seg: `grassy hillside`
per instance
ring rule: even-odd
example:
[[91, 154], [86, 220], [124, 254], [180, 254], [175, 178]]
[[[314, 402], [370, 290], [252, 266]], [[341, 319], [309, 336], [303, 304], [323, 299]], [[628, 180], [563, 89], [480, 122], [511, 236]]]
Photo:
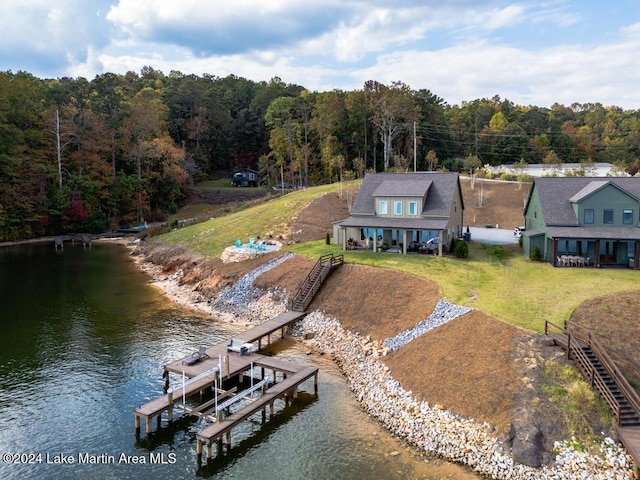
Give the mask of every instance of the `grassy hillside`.
[[259, 204], [244, 210], [222, 216], [188, 227], [176, 230], [161, 237], [166, 242], [170, 244], [182, 244], [194, 252], [207, 257], [217, 257], [229, 246], [234, 244], [238, 238], [245, 244], [250, 238], [259, 238], [266, 239], [271, 234], [275, 240], [282, 235], [286, 242], [295, 239], [291, 232], [292, 217], [314, 199], [327, 192], [336, 192], [340, 185], [332, 184], [289, 193], [264, 203]]

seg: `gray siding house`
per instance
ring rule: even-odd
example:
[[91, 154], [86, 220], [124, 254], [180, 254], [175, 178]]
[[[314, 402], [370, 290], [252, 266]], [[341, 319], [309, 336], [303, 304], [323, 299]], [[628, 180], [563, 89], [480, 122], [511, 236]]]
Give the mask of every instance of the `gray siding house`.
[[580, 264], [598, 267], [606, 265], [639, 268], [640, 240], [640, 178], [628, 177], [542, 177], [534, 180], [524, 212], [526, 230], [523, 234], [524, 253], [528, 256], [534, 248], [538, 248], [544, 260], [556, 266], [566, 265], [565, 258], [581, 259]]
[[349, 217], [334, 224], [334, 243], [341, 244], [344, 249], [358, 248], [393, 253], [442, 253], [447, 250], [452, 239], [462, 236], [464, 206], [458, 173], [425, 172], [416, 173], [369, 173], [365, 175], [358, 194], [351, 209]]
[[248, 168], [244, 168], [234, 173], [231, 182], [234, 187], [242, 186], [240, 187], [257, 187], [259, 182], [259, 173], [256, 171]]

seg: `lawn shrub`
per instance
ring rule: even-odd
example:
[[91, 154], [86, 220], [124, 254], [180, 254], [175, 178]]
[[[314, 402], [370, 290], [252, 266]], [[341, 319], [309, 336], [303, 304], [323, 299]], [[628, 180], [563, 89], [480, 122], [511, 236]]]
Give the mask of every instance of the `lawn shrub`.
[[467, 242], [463, 240], [456, 240], [454, 244], [454, 249], [453, 251], [456, 258], [467, 258], [469, 255], [469, 248]]
[[530, 255], [530, 260], [535, 261], [541, 261], [542, 259], [541, 251], [540, 251], [539, 247], [536, 246], [531, 250]]

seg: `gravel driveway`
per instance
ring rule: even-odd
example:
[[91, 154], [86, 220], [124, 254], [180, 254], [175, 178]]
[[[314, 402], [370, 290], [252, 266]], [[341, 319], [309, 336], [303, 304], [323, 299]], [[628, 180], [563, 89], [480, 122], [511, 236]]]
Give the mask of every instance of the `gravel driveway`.
[[489, 228], [470, 227], [471, 241], [488, 244], [498, 245], [511, 244], [518, 244], [518, 238], [513, 234], [513, 230]]

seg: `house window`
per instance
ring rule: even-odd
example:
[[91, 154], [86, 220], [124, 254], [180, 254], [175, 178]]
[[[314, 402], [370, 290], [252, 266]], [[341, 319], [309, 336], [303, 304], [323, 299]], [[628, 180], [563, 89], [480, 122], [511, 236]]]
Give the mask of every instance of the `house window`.
[[623, 224], [632, 224], [633, 222], [633, 210], [629, 209], [624, 209], [623, 212]]
[[417, 215], [417, 202], [413, 201], [410, 201], [409, 204], [409, 215]]
[[584, 223], [587, 224], [593, 224], [594, 222], [594, 210], [592, 209], [585, 209], [584, 212]]
[[395, 201], [394, 204], [394, 211], [395, 215], [402, 215], [402, 202], [400, 201]]
[[606, 224], [613, 224], [613, 210], [611, 209], [605, 209], [603, 212], [603, 223]]
[[387, 201], [380, 201], [380, 212], [378, 212], [382, 215], [386, 215], [387, 213]]

